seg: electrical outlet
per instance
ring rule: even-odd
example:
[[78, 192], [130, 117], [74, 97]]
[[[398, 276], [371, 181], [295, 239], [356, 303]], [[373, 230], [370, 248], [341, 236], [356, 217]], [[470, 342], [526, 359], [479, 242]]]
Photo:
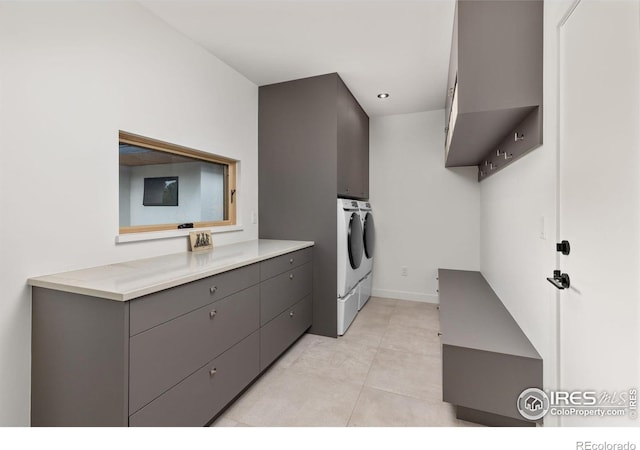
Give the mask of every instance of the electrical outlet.
[[402, 266], [401, 269], [401, 276], [405, 276], [404, 277], [408, 276], [408, 267], [406, 266]]
[[251, 220], [252, 224], [257, 224], [258, 218], [257, 214], [255, 211], [251, 213]]
[[546, 223], [546, 218], [543, 216], [540, 217], [539, 232], [539, 238], [543, 240], [547, 240]]

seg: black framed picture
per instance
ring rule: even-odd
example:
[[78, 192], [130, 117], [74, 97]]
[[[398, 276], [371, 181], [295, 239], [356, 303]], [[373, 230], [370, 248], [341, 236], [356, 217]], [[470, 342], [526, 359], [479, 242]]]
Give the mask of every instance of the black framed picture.
[[144, 183], [143, 206], [178, 206], [178, 188], [179, 184], [178, 177], [162, 177], [144, 178]]

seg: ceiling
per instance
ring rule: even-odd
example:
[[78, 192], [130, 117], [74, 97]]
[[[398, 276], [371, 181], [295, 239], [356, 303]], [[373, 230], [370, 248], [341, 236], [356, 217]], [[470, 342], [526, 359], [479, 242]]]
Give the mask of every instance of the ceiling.
[[[205, 48], [259, 86], [333, 72], [337, 72], [369, 115], [376, 116], [442, 109], [444, 105], [455, 0], [373, 1], [356, 0], [344, 1], [196, 0], [142, 0], [141, 4], [175, 29]], [[389, 98], [383, 100], [376, 98], [380, 92], [389, 92]]]

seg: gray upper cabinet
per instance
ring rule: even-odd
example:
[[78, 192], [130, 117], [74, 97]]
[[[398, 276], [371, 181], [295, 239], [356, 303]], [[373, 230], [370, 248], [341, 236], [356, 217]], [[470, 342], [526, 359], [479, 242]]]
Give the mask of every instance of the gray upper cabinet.
[[338, 125], [337, 134], [338, 179], [337, 194], [341, 197], [364, 199], [368, 199], [369, 195], [369, 118], [343, 82], [337, 77], [338, 86], [337, 97], [337, 121]]
[[542, 144], [543, 46], [543, 1], [509, 1], [459, 0], [456, 5], [445, 111], [446, 116], [445, 141], [445, 166], [449, 167], [478, 165], [480, 180], [492, 174]]

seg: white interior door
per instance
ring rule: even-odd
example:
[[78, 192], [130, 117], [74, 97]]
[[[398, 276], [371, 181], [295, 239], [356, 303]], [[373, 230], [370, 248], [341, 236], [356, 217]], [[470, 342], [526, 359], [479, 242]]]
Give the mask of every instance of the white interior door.
[[[559, 240], [569, 240], [571, 247], [570, 256], [558, 255], [558, 268], [570, 276], [571, 288], [558, 291], [560, 317], [559, 372], [560, 388], [568, 390], [623, 391], [637, 386], [639, 381], [639, 293], [640, 265], [640, 7], [639, 1], [582, 0], [559, 29], [560, 46], [559, 177]], [[626, 426], [639, 424], [628, 418], [570, 417], [561, 418], [561, 424], [567, 426]]]

